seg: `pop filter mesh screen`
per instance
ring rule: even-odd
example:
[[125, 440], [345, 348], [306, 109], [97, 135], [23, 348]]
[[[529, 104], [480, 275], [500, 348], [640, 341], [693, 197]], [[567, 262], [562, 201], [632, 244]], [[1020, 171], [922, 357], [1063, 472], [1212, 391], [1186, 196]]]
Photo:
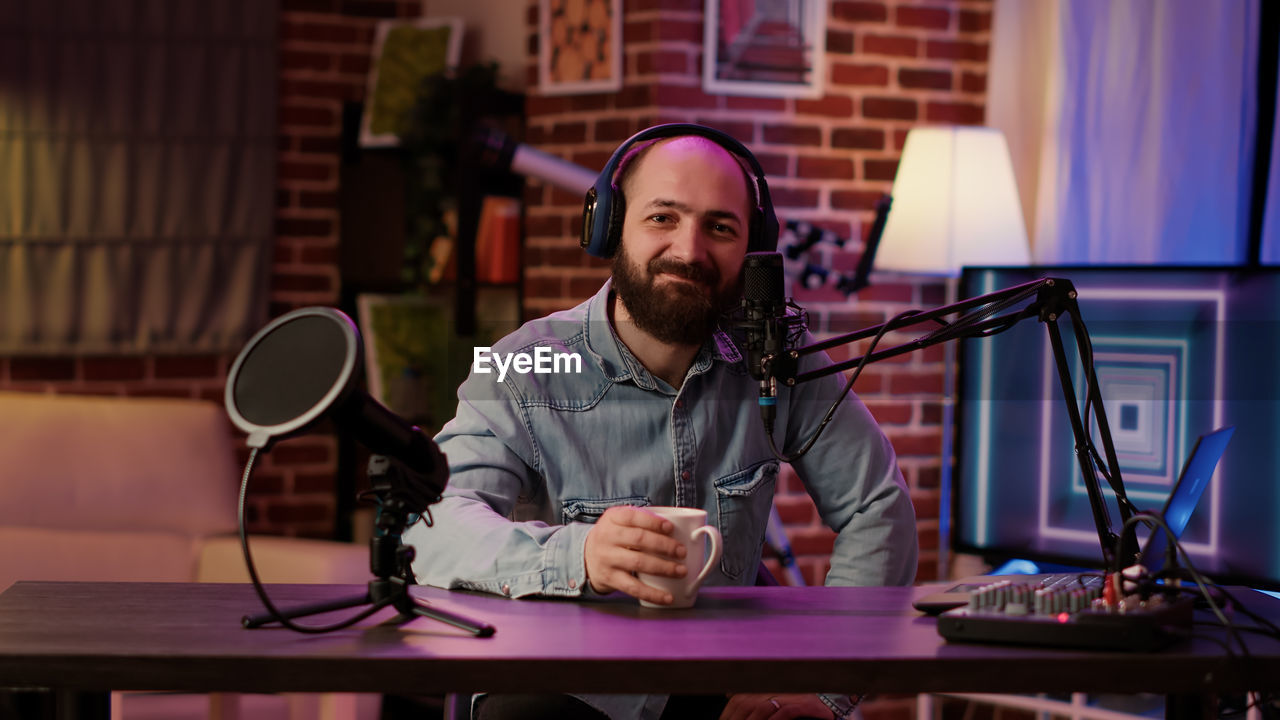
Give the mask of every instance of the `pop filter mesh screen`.
[[241, 364], [233, 385], [233, 396], [236, 408], [245, 420], [257, 426], [275, 426], [303, 416], [323, 400], [335, 385], [343, 381], [343, 370], [348, 354], [348, 335], [334, 318], [309, 315], [282, 324], [261, 338], [248, 353]]

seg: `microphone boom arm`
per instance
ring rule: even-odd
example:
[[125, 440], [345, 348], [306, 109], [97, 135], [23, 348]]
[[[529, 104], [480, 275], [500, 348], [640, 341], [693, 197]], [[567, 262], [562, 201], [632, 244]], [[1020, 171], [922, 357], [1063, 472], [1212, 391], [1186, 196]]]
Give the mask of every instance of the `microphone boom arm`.
[[[1030, 317], [1035, 317], [1046, 326], [1075, 442], [1075, 451], [1107, 567], [1124, 568], [1137, 561], [1136, 524], [1128, 522], [1134, 513], [1125, 493], [1122, 477], [1093, 364], [1091, 344], [1079, 311], [1076, 289], [1068, 279], [1044, 278], [921, 312], [764, 358], [763, 366], [770, 375], [787, 387], [956, 339], [983, 337], [997, 334]], [[800, 357], [930, 321], [939, 322], [940, 328], [911, 341], [804, 373], [797, 373]], [[1077, 350], [1085, 376], [1085, 415], [1080, 410], [1058, 321], [1065, 315], [1070, 320]], [[1101, 471], [1116, 495], [1123, 537], [1115, 534], [1098, 477]], [[1105, 458], [1105, 473], [1095, 463], [1096, 454], [1084, 421], [1092, 405]], [[955, 320], [947, 323], [943, 318], [958, 314]]]

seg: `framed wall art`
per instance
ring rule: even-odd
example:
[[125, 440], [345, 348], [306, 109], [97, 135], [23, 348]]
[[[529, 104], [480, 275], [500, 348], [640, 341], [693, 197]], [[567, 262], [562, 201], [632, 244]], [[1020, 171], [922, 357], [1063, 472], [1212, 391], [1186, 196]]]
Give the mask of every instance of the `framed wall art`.
[[391, 20], [379, 22], [376, 27], [365, 106], [361, 121], [360, 144], [366, 147], [394, 146], [399, 144], [399, 134], [404, 116], [414, 106], [424, 78], [456, 68], [460, 60], [463, 31], [462, 19], [456, 18], [423, 18], [414, 20]]
[[622, 0], [539, 0], [539, 86], [543, 94], [569, 94], [616, 91], [622, 87]]
[[705, 0], [703, 89], [708, 93], [759, 96], [816, 98], [823, 92], [827, 0]]

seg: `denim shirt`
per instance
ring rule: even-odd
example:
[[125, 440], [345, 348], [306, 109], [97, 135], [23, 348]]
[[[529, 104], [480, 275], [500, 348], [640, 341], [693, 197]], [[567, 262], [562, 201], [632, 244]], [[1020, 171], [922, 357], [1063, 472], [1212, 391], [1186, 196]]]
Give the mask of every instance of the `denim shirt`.
[[[580, 306], [529, 322], [494, 345], [490, 364], [476, 364], [460, 388], [457, 414], [435, 438], [448, 460], [450, 476], [443, 500], [429, 508], [434, 526], [413, 525], [404, 540], [431, 550], [418, 553], [411, 566], [418, 582], [440, 587], [478, 590], [514, 597], [533, 595], [589, 597], [583, 545], [593, 522], [611, 506], [677, 505], [704, 509], [724, 537], [723, 555], [705, 585], [752, 585], [755, 580], [779, 469], [766, 436], [757, 403], [759, 383], [751, 378], [737, 344], [719, 331], [700, 350], [679, 389], [650, 374], [616, 336], [608, 316], [611, 281]], [[905, 585], [913, 581], [917, 557], [916, 526], [912, 505], [892, 447], [863, 404], [850, 393], [811, 450], [793, 464], [825, 524], [837, 532], [826, 585]], [[837, 374], [788, 388], [779, 385], [774, 437], [784, 455], [806, 443], [846, 381]], [[592, 696], [586, 699], [615, 718], [658, 716], [666, 698], [635, 696]], [[517, 372], [513, 361], [502, 376], [497, 365], [511, 353], [526, 353], [532, 358], [578, 355], [580, 368], [563, 362], [556, 372]], [[821, 352], [802, 359], [801, 373], [831, 363]]]

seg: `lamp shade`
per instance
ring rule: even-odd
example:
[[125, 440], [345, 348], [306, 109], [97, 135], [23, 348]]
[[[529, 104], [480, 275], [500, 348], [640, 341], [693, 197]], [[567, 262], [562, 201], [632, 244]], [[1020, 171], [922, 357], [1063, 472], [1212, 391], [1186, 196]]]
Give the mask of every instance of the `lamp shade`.
[[1008, 148], [1002, 132], [991, 128], [968, 126], [914, 128], [908, 134], [893, 185], [893, 202], [880, 243], [876, 266], [882, 270], [953, 276], [965, 265], [1029, 265], [1028, 243]]

